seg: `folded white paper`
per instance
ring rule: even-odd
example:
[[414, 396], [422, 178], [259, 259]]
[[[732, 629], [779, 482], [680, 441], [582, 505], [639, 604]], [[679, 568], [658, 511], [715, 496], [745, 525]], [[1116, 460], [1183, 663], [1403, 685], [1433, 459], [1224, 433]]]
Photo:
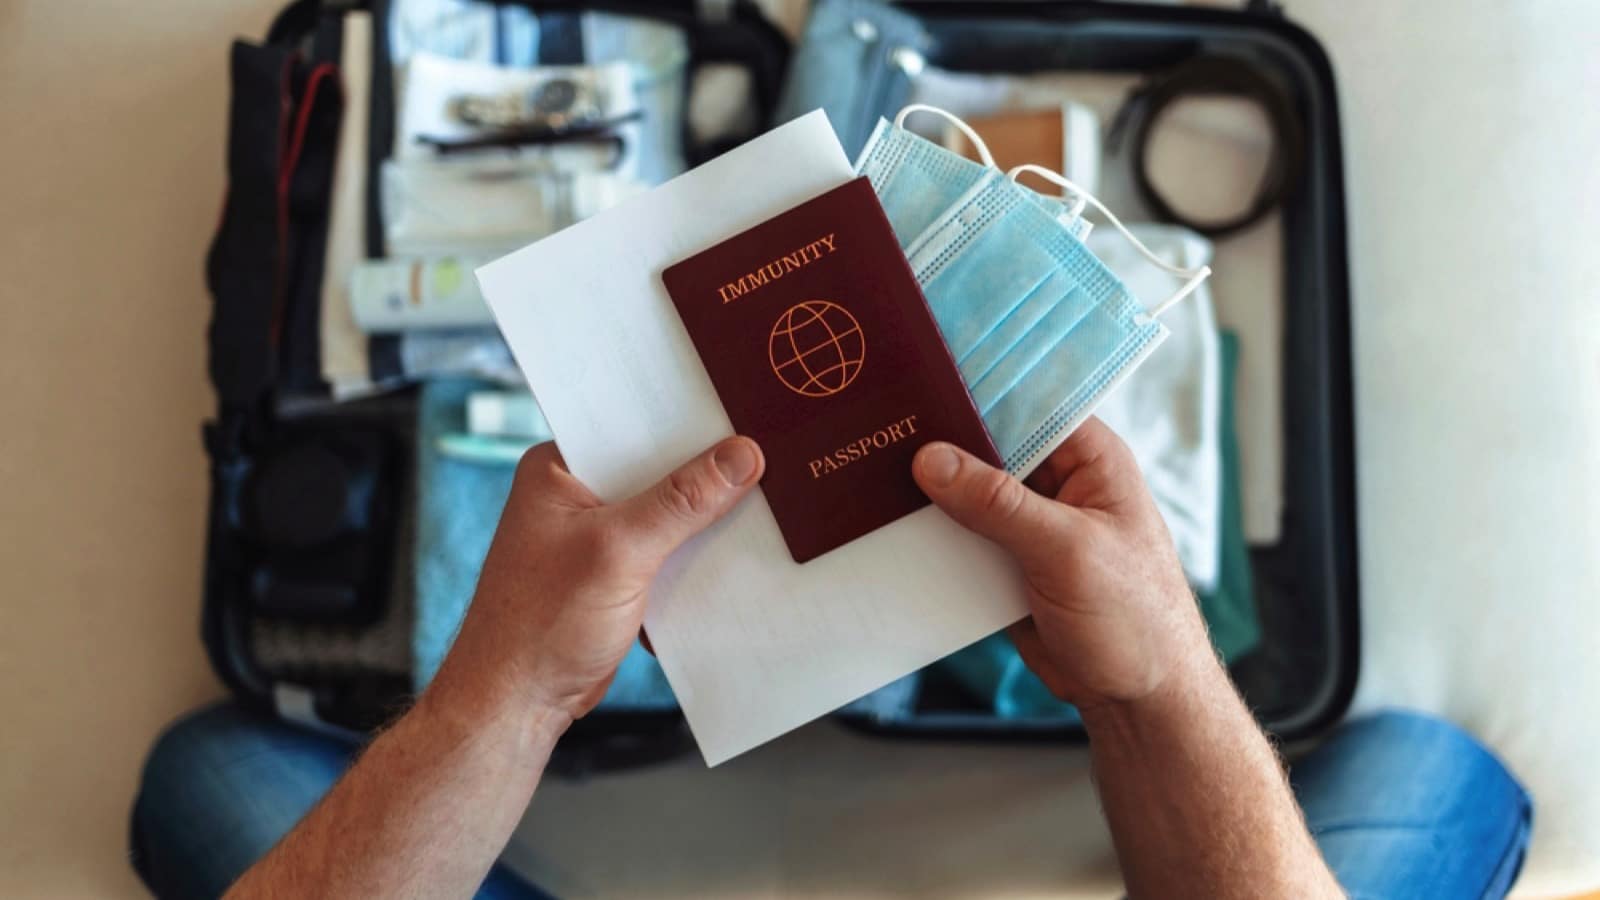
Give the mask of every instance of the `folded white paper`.
[[[764, 497], [755, 492], [724, 520], [675, 554], [653, 588], [645, 623], [654, 647], [708, 764], [716, 765], [992, 633], [1025, 615], [1021, 578], [1010, 559], [930, 506], [805, 564], [793, 563]], [[824, 114], [816, 110], [661, 186], [478, 270], [482, 290], [574, 474], [609, 503], [644, 489], [714, 442], [734, 432], [661, 280], [662, 269], [852, 178], [853, 172]]]

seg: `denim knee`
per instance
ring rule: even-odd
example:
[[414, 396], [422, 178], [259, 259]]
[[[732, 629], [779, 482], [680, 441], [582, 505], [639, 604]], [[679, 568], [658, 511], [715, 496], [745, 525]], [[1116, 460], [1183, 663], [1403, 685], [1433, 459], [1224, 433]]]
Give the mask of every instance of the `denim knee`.
[[130, 835], [131, 863], [157, 897], [216, 897], [279, 840], [332, 785], [348, 761], [348, 748], [226, 703], [193, 712], [176, 721], [155, 742], [146, 761], [133, 807]]
[[1444, 720], [1416, 713], [1390, 710], [1350, 721], [1291, 771], [1308, 824], [1331, 867], [1351, 896], [1503, 897], [1520, 868], [1531, 833], [1532, 803], [1527, 792], [1500, 760], [1464, 730]]

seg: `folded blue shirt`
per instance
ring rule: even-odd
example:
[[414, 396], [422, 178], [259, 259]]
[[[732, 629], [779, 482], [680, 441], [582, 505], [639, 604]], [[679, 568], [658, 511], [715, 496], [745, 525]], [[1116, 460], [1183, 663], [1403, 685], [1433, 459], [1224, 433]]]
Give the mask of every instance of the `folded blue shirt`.
[[[431, 381], [422, 387], [418, 406], [415, 574], [415, 614], [412, 637], [413, 679], [418, 691], [431, 680], [452, 643], [474, 593], [478, 576], [511, 486], [515, 466], [508, 464], [485, 464], [446, 457], [438, 451], [438, 440], [442, 435], [465, 430], [465, 400], [470, 392], [496, 386], [468, 380]], [[599, 708], [613, 710], [654, 711], [678, 707], [674, 696], [656, 660], [635, 642]]]

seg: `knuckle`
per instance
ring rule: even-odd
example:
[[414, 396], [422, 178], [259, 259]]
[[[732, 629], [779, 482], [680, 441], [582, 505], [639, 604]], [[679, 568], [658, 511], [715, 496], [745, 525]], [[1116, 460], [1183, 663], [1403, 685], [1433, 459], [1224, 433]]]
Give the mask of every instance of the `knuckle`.
[[1026, 498], [1021, 484], [1001, 470], [992, 470], [983, 474], [976, 488], [980, 507], [997, 518], [1011, 518], [1019, 512]]
[[1094, 431], [1086, 436], [1088, 450], [1086, 454], [1089, 463], [1098, 465], [1108, 471], [1121, 473], [1131, 469], [1137, 473], [1138, 465], [1131, 449], [1123, 438], [1115, 431], [1096, 418]]
[[658, 500], [667, 513], [677, 518], [692, 519], [699, 518], [711, 506], [711, 497], [703, 481], [686, 472], [680, 470], [673, 473], [665, 480], [658, 494]]

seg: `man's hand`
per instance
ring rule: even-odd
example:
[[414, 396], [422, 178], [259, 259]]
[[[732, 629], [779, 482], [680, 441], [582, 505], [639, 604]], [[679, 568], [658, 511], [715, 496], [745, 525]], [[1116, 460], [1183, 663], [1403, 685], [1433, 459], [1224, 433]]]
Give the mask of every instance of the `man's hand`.
[[568, 471], [557, 449], [550, 442], [533, 448], [523, 458], [479, 580], [476, 596], [439, 678], [464, 680], [481, 689], [509, 689], [538, 705], [577, 719], [598, 703], [639, 631], [651, 582], [670, 553], [733, 508], [761, 478], [764, 463], [758, 444], [737, 436], [716, 444], [646, 491], [622, 503], [606, 506]]
[[1025, 573], [1032, 616], [1011, 630], [1024, 660], [1057, 695], [1078, 705], [1089, 735], [1096, 779], [1130, 897], [1342, 897], [1303, 822], [1274, 751], [1235, 692], [1212, 649], [1171, 540], [1129, 450], [1103, 423], [1090, 418], [1028, 480], [1028, 486], [947, 444], [929, 444], [914, 458], [913, 475], [930, 498], [957, 522], [1010, 550]]
[[914, 460], [914, 478], [931, 499], [960, 524], [1002, 545], [1017, 559], [1025, 573], [1032, 616], [1010, 629], [1024, 660], [1054, 693], [1084, 709], [1150, 696], [1198, 652], [1210, 654], [1204, 628], [1166, 528], [1126, 445], [1099, 420], [1090, 418], [1028, 478], [1028, 486], [949, 444], [933, 443], [921, 449]]
[[734, 507], [760, 479], [764, 464], [758, 446], [746, 438], [729, 438], [701, 454], [645, 493], [608, 507], [569, 473], [552, 443], [531, 449], [521, 463], [461, 632], [432, 684], [413, 709], [382, 734], [315, 809], [229, 892], [231, 897], [306, 897], [469, 896], [480, 885], [530, 800], [557, 739], [571, 722], [597, 704], [639, 630], [650, 582], [671, 552]]

